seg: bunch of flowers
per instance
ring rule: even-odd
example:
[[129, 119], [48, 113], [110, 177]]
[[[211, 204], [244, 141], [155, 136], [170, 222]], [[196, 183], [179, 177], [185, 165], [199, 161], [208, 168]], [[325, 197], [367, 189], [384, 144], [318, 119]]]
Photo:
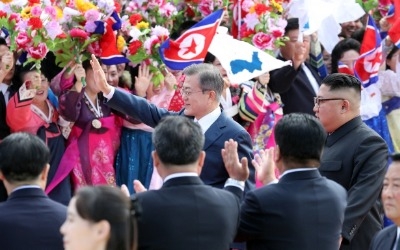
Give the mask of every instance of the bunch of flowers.
[[140, 0], [132, 0], [127, 3], [127, 7], [125, 8], [124, 13], [129, 16], [136, 14], [141, 15], [143, 19], [150, 23], [152, 26], [159, 25], [164, 25], [165, 27], [172, 28], [172, 24], [178, 14], [177, 5], [179, 1], [173, 2], [175, 1], [161, 0], [150, 0], [146, 1]]
[[225, 8], [227, 8], [229, 4], [229, 0], [185, 0], [185, 12], [188, 16], [188, 17], [193, 19], [196, 20], [200, 20], [217, 10]]
[[101, 51], [97, 42], [101, 36], [105, 31], [105, 20], [115, 11], [114, 0], [95, 0], [91, 1], [85, 0], [68, 1], [63, 8], [63, 15], [60, 22], [64, 31], [63, 35], [58, 37], [53, 50], [56, 58], [56, 63], [61, 67], [65, 67], [69, 62], [73, 61], [80, 63], [89, 58], [91, 53], [96, 55], [100, 55]]
[[284, 28], [286, 27], [287, 23], [283, 16], [284, 12], [283, 4], [288, 2], [288, 0], [266, 0], [260, 1], [254, 0], [244, 0], [240, 6], [242, 13], [246, 13], [242, 17], [242, 23], [239, 30], [241, 39], [268, 53], [273, 54], [278, 48], [284, 44], [283, 42], [288, 39], [284, 35]]
[[168, 29], [159, 25], [156, 25], [153, 27], [150, 26], [149, 22], [144, 21], [143, 17], [137, 13], [130, 16], [128, 23], [125, 24], [125, 28], [128, 29], [130, 39], [128, 45], [127, 52], [127, 56], [132, 63], [136, 64], [144, 62], [150, 66], [150, 70], [153, 74], [153, 78], [152, 80], [153, 84], [157, 86], [163, 81], [164, 77], [161, 71], [164, 66], [159, 55], [159, 48], [162, 43], [168, 38], [170, 33]]
[[63, 33], [59, 21], [59, 17], [57, 14], [57, 9], [53, 6], [46, 6], [45, 3], [40, 0], [29, 0], [26, 5], [22, 5], [17, 2], [14, 6], [13, 2], [8, 5], [4, 9], [12, 12], [5, 12], [0, 16], [3, 16], [0, 22], [0, 25], [8, 30], [9, 34], [9, 44], [12, 51], [23, 52], [23, 51], [27, 52], [27, 60], [24, 64], [34, 62], [37, 68], [40, 69], [40, 62], [45, 57], [49, 50], [53, 48], [56, 37]]

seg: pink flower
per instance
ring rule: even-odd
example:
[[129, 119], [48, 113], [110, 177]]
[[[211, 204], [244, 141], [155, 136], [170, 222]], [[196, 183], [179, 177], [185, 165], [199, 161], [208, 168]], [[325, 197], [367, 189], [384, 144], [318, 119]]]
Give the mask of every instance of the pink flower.
[[30, 38], [26, 32], [19, 32], [16, 38], [16, 44], [17, 44], [19, 49], [24, 49], [24, 50], [29, 47], [30, 47], [32, 43], [32, 39]]
[[214, 6], [213, 1], [211, 0], [202, 0], [198, 6], [199, 10], [204, 17], [207, 16], [213, 12]]
[[241, 6], [243, 11], [248, 12], [249, 12], [250, 8], [255, 5], [254, 1], [250, 0], [245, 0], [242, 2], [242, 6]]
[[92, 21], [88, 21], [86, 22], [84, 27], [86, 32], [93, 33], [95, 30], [97, 26], [95, 23], [95, 22]]
[[56, 11], [56, 9], [52, 6], [46, 6], [44, 10], [51, 18], [51, 19], [55, 19], [57, 14]]
[[169, 37], [169, 33], [168, 29], [165, 28], [161, 26], [157, 25], [151, 30], [151, 34], [153, 37], [153, 35], [158, 37], [159, 39], [164, 41], [165, 40]]
[[44, 58], [48, 52], [48, 49], [45, 43], [39, 43], [38, 46], [34, 47], [29, 47], [27, 50], [29, 58], [30, 57], [34, 59], [36, 59], [40, 60]]
[[248, 28], [252, 30], [254, 30], [256, 25], [260, 23], [260, 21], [257, 14], [255, 13], [253, 13], [249, 14], [251, 13], [247, 14], [245, 18], [243, 20]]
[[84, 15], [85, 19], [90, 22], [90, 21], [93, 22], [99, 20], [100, 16], [99, 12], [95, 9], [91, 9], [87, 11], [86, 11]]
[[177, 13], [177, 11], [176, 7], [169, 2], [167, 2], [167, 3], [162, 6], [161, 6], [159, 10], [161, 14], [168, 18]]
[[31, 8], [31, 12], [30, 12], [32, 16], [40, 17], [39, 16], [41, 15], [42, 11], [42, 10], [41, 6], [37, 5], [36, 5]]
[[159, 43], [160, 43], [160, 41], [158, 37], [156, 36], [151, 36], [151, 37], [147, 39], [144, 43], [144, 47], [146, 51], [147, 54], [152, 54], [152, 50], [155, 45]]
[[258, 32], [253, 36], [252, 41], [253, 45], [262, 50], [269, 50], [273, 49], [273, 38], [271, 35], [260, 32]]
[[63, 32], [61, 27], [58, 21], [54, 20], [52, 21], [51, 21], [46, 24], [45, 23], [45, 28], [49, 37], [53, 40], [59, 35]]

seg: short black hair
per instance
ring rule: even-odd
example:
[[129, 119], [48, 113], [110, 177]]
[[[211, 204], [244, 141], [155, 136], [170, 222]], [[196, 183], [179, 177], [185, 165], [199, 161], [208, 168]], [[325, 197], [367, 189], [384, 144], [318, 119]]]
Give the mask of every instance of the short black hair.
[[400, 162], [400, 153], [394, 153], [390, 155], [390, 159], [391, 158], [393, 162]]
[[291, 18], [287, 19], [287, 24], [285, 28], [285, 34], [286, 36], [288, 32], [292, 30], [298, 30], [299, 28], [299, 19], [297, 18]]
[[361, 44], [356, 40], [352, 38], [346, 38], [337, 43], [332, 51], [331, 56], [331, 73], [338, 73], [338, 65], [340, 60], [343, 56], [344, 53], [351, 50], [358, 52], [360, 51]]
[[184, 165], [196, 162], [202, 150], [204, 143], [204, 136], [201, 127], [191, 119], [183, 116], [167, 116], [155, 127], [152, 138], [155, 149], [161, 161], [167, 165]]
[[[400, 48], [394, 45], [393, 46], [389, 53], [387, 54], [386, 59], [389, 60], [393, 57], [393, 56], [399, 49]], [[389, 69], [394, 70], [396, 69], [391, 69], [389, 65], [387, 63], [386, 65], [386, 69]]]
[[304, 165], [304, 167], [308, 167], [306, 165], [311, 159], [319, 162], [326, 138], [326, 134], [325, 130], [318, 119], [308, 114], [302, 113], [292, 113], [287, 115], [286, 115], [276, 124], [275, 131], [275, 135], [276, 143], [279, 147], [279, 151], [282, 158], [285, 163], [292, 163]]
[[354, 76], [346, 74], [340, 73], [334, 73], [330, 75], [329, 75], [323, 79], [322, 84], [326, 85], [330, 87], [330, 90], [334, 90], [353, 89], [357, 92], [355, 93], [361, 93], [361, 86], [362, 84], [359, 79], [358, 79]]
[[32, 181], [38, 178], [50, 160], [50, 151], [46, 144], [37, 136], [23, 132], [17, 132], [19, 133], [14, 133], [6, 137], [0, 144], [0, 170], [8, 182]]

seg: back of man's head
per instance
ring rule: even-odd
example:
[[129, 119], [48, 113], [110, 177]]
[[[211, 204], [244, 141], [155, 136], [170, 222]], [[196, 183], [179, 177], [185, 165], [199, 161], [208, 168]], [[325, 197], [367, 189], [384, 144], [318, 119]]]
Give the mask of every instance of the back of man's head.
[[279, 146], [279, 150], [280, 156], [288, 168], [288, 165], [304, 167], [312, 161], [315, 162], [319, 162], [325, 141], [326, 137], [326, 133], [320, 122], [314, 117], [308, 114], [300, 113], [293, 113], [284, 116], [276, 125], [275, 130], [275, 138], [277, 146]]
[[185, 165], [195, 163], [198, 159], [204, 144], [204, 136], [199, 125], [188, 118], [183, 116], [167, 116], [158, 124], [153, 133], [152, 139], [155, 149], [160, 160], [165, 166], [173, 165], [174, 166]]
[[48, 163], [50, 159], [50, 153], [48, 148], [42, 140], [36, 136], [31, 134], [20, 132], [22, 133], [14, 133], [6, 137], [0, 144], [0, 171], [8, 183], [27, 182], [37, 180]]

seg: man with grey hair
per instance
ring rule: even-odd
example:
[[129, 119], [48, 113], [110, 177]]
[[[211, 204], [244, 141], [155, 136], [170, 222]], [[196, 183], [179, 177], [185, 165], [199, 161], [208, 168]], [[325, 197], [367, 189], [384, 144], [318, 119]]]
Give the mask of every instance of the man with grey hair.
[[220, 103], [220, 98], [224, 84], [223, 79], [217, 68], [209, 64], [194, 64], [186, 68], [183, 72], [185, 79], [181, 91], [184, 102], [184, 108], [179, 112], [170, 112], [165, 109], [159, 108], [152, 104], [148, 103], [146, 99], [131, 94], [113, 87], [108, 84], [104, 73], [96, 58], [92, 55], [92, 64], [96, 79], [96, 85], [108, 100], [107, 105], [116, 110], [150, 126], [155, 127], [163, 117], [170, 115], [182, 115], [193, 118], [201, 127], [205, 137], [205, 141], [203, 149], [206, 153], [204, 166], [201, 172], [200, 177], [205, 184], [220, 188], [224, 187], [225, 182], [234, 182], [237, 186], [242, 186], [246, 185], [246, 190], [253, 189], [255, 184], [254, 167], [250, 164], [250, 176], [246, 183], [240, 182], [230, 179], [223, 162], [220, 149], [224, 148], [224, 142], [230, 139], [237, 141], [239, 145], [238, 149], [239, 157], [246, 157], [250, 163], [253, 157], [251, 139], [246, 130], [232, 119], [221, 112]]

